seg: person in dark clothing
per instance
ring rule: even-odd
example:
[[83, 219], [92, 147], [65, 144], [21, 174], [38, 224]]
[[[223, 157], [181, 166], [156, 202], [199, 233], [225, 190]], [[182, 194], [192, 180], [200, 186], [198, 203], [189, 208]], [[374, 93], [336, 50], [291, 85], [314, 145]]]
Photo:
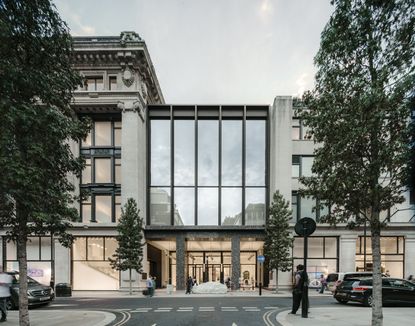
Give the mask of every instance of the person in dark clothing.
[[[293, 301], [291, 314], [296, 314], [296, 313], [300, 306], [302, 298], [303, 291], [305, 290], [305, 285], [309, 284], [308, 283], [308, 278], [307, 274], [304, 270], [304, 266], [300, 264], [296, 267], [297, 271], [295, 275], [295, 282], [293, 288]], [[308, 302], [307, 305], [308, 307]]]
[[186, 284], [186, 293], [184, 294], [191, 294], [191, 292], [193, 285], [193, 281], [191, 276], [189, 276]]

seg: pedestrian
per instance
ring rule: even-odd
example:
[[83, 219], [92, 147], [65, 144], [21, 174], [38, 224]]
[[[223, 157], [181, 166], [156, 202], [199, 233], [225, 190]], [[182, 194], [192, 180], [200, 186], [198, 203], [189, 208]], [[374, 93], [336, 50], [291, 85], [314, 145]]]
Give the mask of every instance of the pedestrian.
[[408, 280], [408, 281], [413, 282], [415, 281], [414, 277], [412, 276], [414, 275], [409, 275]]
[[154, 277], [156, 276], [152, 277], [152, 297], [155, 293], [156, 285], [156, 277]]
[[322, 294], [323, 294], [325, 289], [327, 285], [326, 279], [325, 278], [323, 274], [321, 274], [320, 277], [319, 282], [320, 280], [321, 287], [319, 293]]
[[11, 295], [10, 291], [10, 287], [12, 282], [12, 278], [9, 274], [2, 272], [0, 272], [0, 303], [1, 317], [0, 322], [5, 322], [7, 319], [7, 301], [8, 299]]
[[186, 287], [186, 293], [184, 294], [191, 294], [192, 287], [193, 285], [193, 281], [191, 276], [189, 276], [187, 280]]
[[[293, 299], [292, 310], [289, 314], [296, 314], [296, 313], [300, 306], [302, 298], [303, 291], [306, 290], [306, 286], [308, 285], [308, 278], [307, 274], [304, 270], [304, 266], [300, 264], [296, 267], [297, 271], [295, 275], [295, 281], [293, 287]], [[305, 304], [308, 306], [308, 303], [302, 303]]]
[[152, 297], [152, 287], [153, 285], [152, 278], [149, 274], [149, 278], [148, 276], [146, 283], [147, 291], [149, 297]]

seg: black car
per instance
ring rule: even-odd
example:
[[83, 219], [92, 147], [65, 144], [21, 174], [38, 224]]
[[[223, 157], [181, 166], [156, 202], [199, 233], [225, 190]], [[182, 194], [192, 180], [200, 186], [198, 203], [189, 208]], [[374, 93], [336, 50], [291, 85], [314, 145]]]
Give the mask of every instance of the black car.
[[[373, 301], [372, 290], [372, 278], [354, 278], [343, 281], [334, 292], [334, 298], [339, 302], [345, 304], [350, 301], [353, 301], [362, 303], [366, 306], [371, 306]], [[408, 305], [415, 305], [415, 284], [414, 284], [403, 279], [393, 278], [382, 278], [382, 300], [383, 304]]]
[[[54, 300], [55, 295], [53, 290], [50, 286], [46, 286], [41, 284], [35, 280], [28, 276], [28, 292], [27, 290], [28, 298], [28, 302], [29, 306], [33, 306], [38, 305], [47, 304]], [[7, 302], [7, 308], [10, 310], [18, 308], [19, 302], [19, 274], [16, 272], [9, 272], [8, 274], [12, 276], [11, 296]]]

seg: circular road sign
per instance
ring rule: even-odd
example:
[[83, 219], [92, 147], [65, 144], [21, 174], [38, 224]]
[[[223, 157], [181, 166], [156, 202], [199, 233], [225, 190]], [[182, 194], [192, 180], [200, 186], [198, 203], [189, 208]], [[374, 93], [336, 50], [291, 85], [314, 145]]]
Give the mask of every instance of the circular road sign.
[[257, 257], [257, 259], [259, 263], [263, 263], [265, 261], [265, 257], [262, 255], [261, 255]]
[[305, 218], [301, 218], [296, 224], [294, 229], [298, 236], [308, 236], [314, 233], [314, 232], [316, 228], [316, 223], [314, 219], [307, 217], [303, 217]]

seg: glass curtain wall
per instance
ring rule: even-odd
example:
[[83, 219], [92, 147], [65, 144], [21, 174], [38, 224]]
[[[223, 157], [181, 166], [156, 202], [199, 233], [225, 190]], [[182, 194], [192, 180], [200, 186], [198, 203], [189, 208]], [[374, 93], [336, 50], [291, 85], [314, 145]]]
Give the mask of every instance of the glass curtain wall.
[[[184, 111], [180, 107], [176, 112], [174, 107], [150, 108], [150, 123], [149, 127], [150, 149], [150, 190], [149, 223], [153, 225], [265, 225], [266, 206], [266, 157], [267, 153], [266, 136], [267, 123], [266, 113], [260, 118], [256, 116], [254, 109], [249, 116], [245, 107], [230, 108], [218, 107], [208, 109], [189, 107]], [[268, 112], [263, 108], [263, 112]]]

